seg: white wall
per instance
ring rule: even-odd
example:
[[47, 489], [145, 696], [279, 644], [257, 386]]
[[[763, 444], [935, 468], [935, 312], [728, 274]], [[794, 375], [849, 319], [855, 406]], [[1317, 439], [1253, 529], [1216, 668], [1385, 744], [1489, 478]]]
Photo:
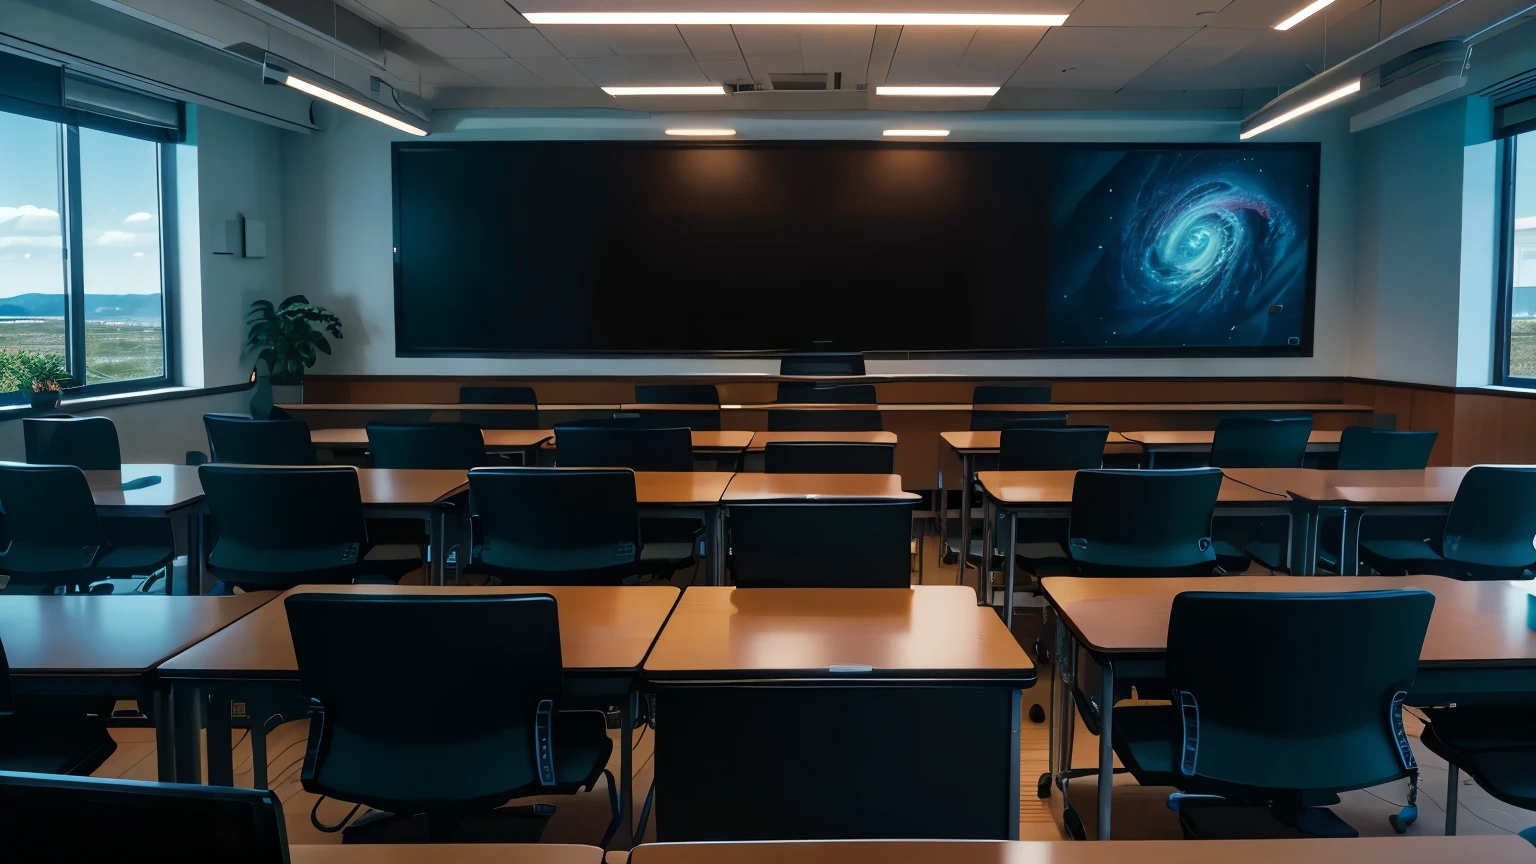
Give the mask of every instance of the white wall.
[[[347, 334], [334, 357], [323, 358], [316, 373], [395, 375], [531, 375], [775, 373], [777, 361], [698, 359], [537, 359], [397, 358], [394, 353], [390, 143], [407, 137], [366, 119], [329, 111], [319, 122], [326, 131], [309, 135], [286, 135], [283, 141], [284, 229], [288, 291], [304, 293], [343, 317]], [[1105, 376], [1332, 376], [1348, 374], [1354, 275], [1352, 147], [1343, 115], [1331, 113], [1297, 123], [1265, 140], [1321, 140], [1323, 144], [1316, 351], [1312, 358], [1172, 359], [884, 361], [870, 364], [870, 372], [944, 373], [1010, 376], [1100, 375]], [[1233, 140], [1235, 123], [1191, 126], [1172, 138], [1165, 130], [1137, 135], [1135, 121], [1121, 120], [1118, 140]], [[490, 130], [479, 137], [551, 137], [545, 130]], [[567, 137], [626, 137], [609, 129], [595, 132], [589, 127]], [[1084, 137], [1115, 140], [1113, 124]], [[931, 309], [912, 309], [913, 315], [943, 316], [941, 305]]]
[[[185, 453], [195, 450], [207, 453], [207, 444], [201, 418], [204, 413], [249, 413], [249, 391], [238, 391], [196, 397], [130, 404], [94, 410], [66, 406], [66, 410], [79, 416], [105, 416], [113, 420], [117, 430], [124, 462], [184, 464]], [[23, 423], [19, 419], [0, 422], [0, 461], [25, 461]]]

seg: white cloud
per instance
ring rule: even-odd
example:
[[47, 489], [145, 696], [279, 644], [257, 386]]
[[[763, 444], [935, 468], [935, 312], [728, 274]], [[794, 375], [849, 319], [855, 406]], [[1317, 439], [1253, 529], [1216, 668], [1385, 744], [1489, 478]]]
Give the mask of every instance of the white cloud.
[[22, 205], [18, 207], [0, 206], [0, 238], [23, 235], [32, 236], [56, 235], [60, 233], [61, 225], [58, 211], [31, 205]]
[[132, 257], [140, 258], [144, 257], [145, 253], [143, 252], [134, 252]]
[[62, 248], [62, 239], [61, 235], [43, 236], [7, 236], [0, 233], [0, 248], [28, 247], [39, 248]]
[[144, 233], [114, 230], [106, 230], [95, 241], [96, 245], [110, 247], [128, 247], [149, 245], [155, 242], [157, 236], [153, 233]]
[[147, 212], [136, 212], [128, 216], [123, 220], [125, 224], [130, 224], [151, 222], [155, 221], [155, 216]]

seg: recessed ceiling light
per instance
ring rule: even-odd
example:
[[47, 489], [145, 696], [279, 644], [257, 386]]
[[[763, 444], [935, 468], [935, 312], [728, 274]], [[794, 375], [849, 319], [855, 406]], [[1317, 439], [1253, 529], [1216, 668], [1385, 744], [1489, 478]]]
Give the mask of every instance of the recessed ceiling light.
[[698, 137], [721, 137], [732, 136], [736, 135], [736, 130], [727, 128], [674, 128], [665, 130], [665, 134], [671, 136]]
[[950, 130], [946, 129], [886, 129], [882, 134], [887, 137], [934, 137], [939, 138], [946, 137], [950, 134]]
[[533, 24], [663, 25], [821, 25], [844, 26], [850, 25], [929, 26], [1013, 26], [1046, 27], [1060, 26], [1068, 19], [1067, 15], [978, 13], [839, 12], [628, 12], [592, 11], [588, 12], [526, 12], [523, 17]]
[[1361, 90], [1363, 84], [1357, 79], [1319, 97], [1290, 110], [1274, 118], [1240, 134], [1240, 140], [1246, 140], [1261, 134], [1287, 122]]
[[638, 96], [697, 95], [724, 95], [726, 91], [723, 85], [709, 85], [707, 86], [654, 86], [638, 87], [616, 86], [605, 86], [601, 88], [605, 93], [615, 97]]
[[883, 96], [926, 96], [949, 97], [989, 97], [995, 95], [1000, 88], [996, 86], [877, 86], [875, 94]]
[[1275, 25], [1273, 29], [1284, 31], [1290, 29], [1333, 3], [1335, 0], [1316, 0], [1285, 20]]
[[419, 125], [406, 122], [318, 84], [302, 79], [290, 73], [282, 76], [282, 83], [309, 96], [326, 101], [374, 120], [401, 131], [417, 136], [424, 136], [428, 134], [427, 130]]

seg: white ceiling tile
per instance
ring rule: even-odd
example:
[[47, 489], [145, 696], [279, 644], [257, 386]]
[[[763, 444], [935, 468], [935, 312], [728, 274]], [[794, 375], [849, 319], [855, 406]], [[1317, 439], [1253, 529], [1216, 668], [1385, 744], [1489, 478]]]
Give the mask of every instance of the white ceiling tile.
[[657, 86], [705, 84], [709, 82], [691, 54], [665, 55], [652, 54], [620, 57], [616, 56], [574, 59], [570, 61], [594, 83], [600, 86]]
[[798, 74], [807, 72], [798, 53], [785, 55], [750, 55], [746, 57], [746, 62], [754, 79], [765, 84], [772, 74], [782, 74], [791, 73]]
[[700, 62], [708, 61], [741, 60], [742, 53], [731, 27], [726, 25], [691, 25], [678, 28], [690, 51]]
[[603, 26], [598, 28], [600, 34], [614, 54], [622, 56], [654, 54], [674, 54], [689, 53], [689, 48], [675, 25], [658, 25], [654, 26]]
[[400, 28], [455, 27], [463, 26], [463, 22], [445, 9], [429, 0], [356, 0], [363, 6]]
[[452, 13], [467, 25], [473, 28], [511, 28], [532, 26], [505, 0], [433, 0], [438, 4]]
[[745, 83], [753, 79], [745, 59], [739, 56], [733, 59], [715, 60], [699, 60], [698, 65], [710, 81], [716, 83]]
[[1182, 26], [1195, 27], [1211, 24], [1216, 15], [1235, 0], [1084, 0], [1069, 16], [1067, 26], [1129, 26], [1140, 27], [1163, 26]]
[[497, 59], [454, 59], [453, 64], [463, 71], [488, 84], [500, 87], [518, 87], [541, 86], [541, 80], [515, 60], [508, 58]]
[[1004, 83], [1037, 46], [1048, 31], [1035, 28], [980, 28], [967, 49], [957, 71], [957, 82]]
[[518, 29], [480, 29], [479, 33], [511, 57], [518, 59], [529, 58], [563, 58], [562, 53], [538, 31], [532, 28]]
[[530, 71], [548, 86], [559, 87], [590, 87], [594, 84], [570, 61], [563, 58], [549, 58], [532, 58], [519, 60], [520, 64]]
[[[1311, 0], [1234, 0], [1216, 15], [1207, 17], [1201, 22], [1213, 27], [1236, 28], [1269, 29], [1307, 6]], [[1290, 31], [1281, 31], [1296, 34], [1302, 30], [1317, 27], [1320, 33], [1323, 21], [1337, 20], [1373, 3], [1373, 0], [1334, 0], [1333, 4], [1310, 18]]]
[[842, 72], [846, 74], [857, 71], [861, 79], [867, 67], [874, 36], [874, 27], [835, 27], [804, 27], [800, 37], [800, 57], [806, 72]]
[[798, 54], [800, 50], [800, 35], [809, 28], [772, 25], [744, 26], [732, 28], [743, 52], [749, 56], [761, 56]]
[[897, 85], [1001, 85], [1009, 78], [1044, 36], [1046, 31], [1035, 28], [984, 28], [910, 27], [904, 29], [886, 83]]
[[1051, 29], [1008, 82], [1008, 86], [1077, 89], [1119, 89], [1191, 36], [1196, 30], [1189, 28], [1110, 27], [1061, 27]]
[[477, 32], [466, 28], [436, 28], [426, 29], [402, 28], [403, 34], [443, 59], [473, 59], [496, 58], [506, 56], [503, 51]]
[[424, 83], [442, 86], [474, 86], [484, 83], [468, 73], [453, 67], [421, 67], [421, 79]]
[[1191, 89], [1191, 83], [1221, 80], [1209, 75], [1212, 70], [1252, 45], [1264, 35], [1262, 31], [1247, 29], [1204, 28], [1196, 33], [1133, 80], [1127, 85], [1132, 89]]
[[571, 59], [613, 56], [613, 52], [597, 27], [588, 25], [546, 25], [537, 28], [540, 33], [557, 48], [562, 55]]

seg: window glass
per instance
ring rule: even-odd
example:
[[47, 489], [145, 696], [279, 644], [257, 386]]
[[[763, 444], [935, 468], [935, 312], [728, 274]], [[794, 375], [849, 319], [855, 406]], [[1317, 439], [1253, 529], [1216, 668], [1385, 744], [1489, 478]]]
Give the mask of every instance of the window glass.
[[60, 125], [19, 115], [0, 113], [0, 400], [13, 402], [24, 383], [20, 362], [24, 351], [66, 356], [66, 269], [60, 196]]

